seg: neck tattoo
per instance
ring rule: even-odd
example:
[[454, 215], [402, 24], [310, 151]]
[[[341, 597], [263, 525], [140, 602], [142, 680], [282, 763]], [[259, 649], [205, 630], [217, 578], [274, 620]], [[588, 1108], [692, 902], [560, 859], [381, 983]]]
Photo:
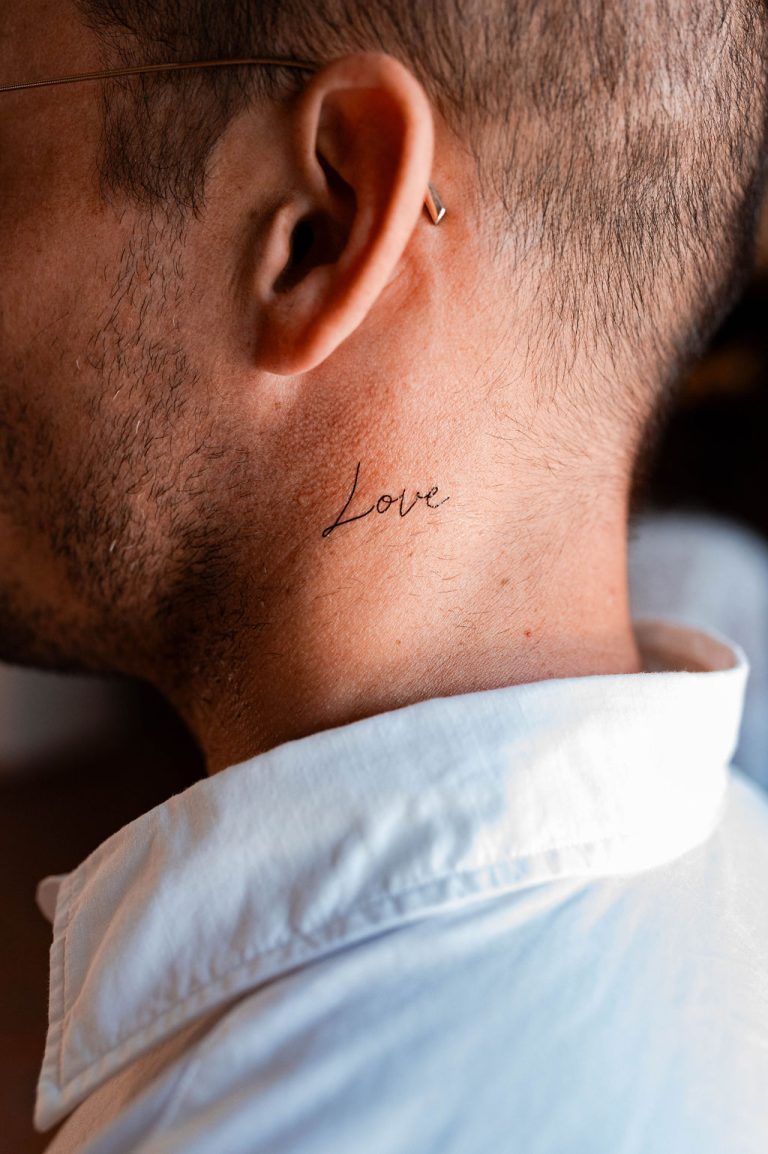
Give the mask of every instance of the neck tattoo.
[[351, 490], [346, 502], [333, 523], [322, 530], [322, 537], [327, 538], [339, 527], [364, 519], [375, 512], [380, 515], [387, 513], [392, 506], [397, 506], [400, 519], [407, 516], [419, 502], [424, 502], [428, 508], [435, 510], [451, 498], [447, 496], [439, 501], [432, 500], [438, 492], [438, 485], [433, 486], [425, 494], [417, 491], [410, 503], [406, 503], [406, 491], [405, 487], [397, 496], [384, 493], [364, 511], [349, 516], [345, 516], [356, 494], [362, 462], [358, 462]]

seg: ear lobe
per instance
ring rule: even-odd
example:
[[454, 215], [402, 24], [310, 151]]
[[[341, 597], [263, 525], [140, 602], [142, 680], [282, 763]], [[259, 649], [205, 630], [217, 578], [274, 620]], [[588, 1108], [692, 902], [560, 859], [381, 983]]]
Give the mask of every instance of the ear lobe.
[[431, 170], [434, 138], [431, 108], [423, 88], [403, 64], [382, 53], [357, 53], [329, 63], [312, 78], [297, 103], [292, 125], [297, 137], [299, 159], [295, 192], [283, 200], [269, 221], [260, 280], [261, 323], [257, 351], [260, 368], [278, 375], [292, 375], [311, 370], [329, 356], [360, 324], [390, 278], [420, 216]]

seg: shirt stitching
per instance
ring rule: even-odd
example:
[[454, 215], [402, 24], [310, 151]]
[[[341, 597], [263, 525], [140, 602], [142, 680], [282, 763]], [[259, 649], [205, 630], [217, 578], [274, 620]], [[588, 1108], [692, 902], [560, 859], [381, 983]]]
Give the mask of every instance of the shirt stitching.
[[[224, 984], [241, 970], [245, 970], [257, 962], [263, 962], [297, 944], [296, 937], [292, 935], [255, 953], [239, 959], [238, 963], [220, 975], [191, 991], [181, 1000], [112, 1045], [107, 1053], [101, 1055], [71, 1078], [61, 1090], [71, 1089], [120, 1051], [128, 1048], [137, 1037], [175, 1015], [181, 1017], [186, 1006], [220, 984]], [[502, 877], [495, 885], [476, 894], [480, 898], [508, 885], [510, 880], [526, 880], [524, 873], [515, 878], [504, 877], [514, 864], [525, 861], [527, 857], [512, 858], [470, 870], [445, 874], [396, 893], [382, 895], [360, 906], [355, 906], [345, 915], [323, 924], [309, 933], [316, 935], [323, 929], [333, 935], [321, 944], [331, 946], [337, 944], [352, 915], [364, 915], [387, 903], [397, 902], [431, 886], [443, 884], [451, 880], [465, 881], [479, 874], [500, 870]], [[553, 851], [591, 847], [597, 848], [618, 840], [631, 841], [636, 834], [624, 832], [616, 832], [607, 837], [590, 841], [576, 841], [553, 847]], [[710, 835], [717, 823], [722, 807], [718, 806], [717, 814], [712, 816], [705, 833], [699, 835], [694, 845], [689, 845], [672, 859], [665, 858], [663, 863], [675, 859], [695, 848]], [[551, 876], [544, 879], [536, 879], [530, 882], [566, 880], [555, 876]], [[60, 1044], [60, 1071], [63, 1035]], [[61, 1073], [58, 1080], [61, 1087]]]
[[57, 1066], [57, 1079], [61, 1085], [62, 1075], [64, 1040], [64, 1023], [69, 1009], [68, 986], [69, 967], [68, 963], [69, 945], [69, 930], [74, 910], [72, 889], [68, 887], [65, 896], [65, 900], [62, 959], [62, 1011], [59, 1041], [59, 1050]]

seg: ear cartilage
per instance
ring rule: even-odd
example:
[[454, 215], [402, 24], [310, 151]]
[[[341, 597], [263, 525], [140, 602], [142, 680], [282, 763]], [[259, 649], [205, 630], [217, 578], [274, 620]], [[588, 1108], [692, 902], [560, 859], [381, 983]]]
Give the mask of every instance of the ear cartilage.
[[425, 200], [425, 206], [432, 220], [435, 225], [439, 224], [445, 215], [446, 210], [437, 191], [432, 183], [428, 181], [428, 191]]

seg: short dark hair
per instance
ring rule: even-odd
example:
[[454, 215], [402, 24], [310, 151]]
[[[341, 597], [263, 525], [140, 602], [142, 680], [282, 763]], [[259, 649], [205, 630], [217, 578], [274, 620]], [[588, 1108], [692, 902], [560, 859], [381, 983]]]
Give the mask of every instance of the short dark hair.
[[[493, 257], [553, 270], [541, 299], [553, 332], [577, 345], [596, 340], [610, 355], [629, 348], [658, 380], [675, 376], [684, 360], [698, 351], [733, 298], [747, 260], [761, 184], [766, 126], [766, 58], [768, 11], [762, 0], [371, 0], [119, 0], [77, 0], [88, 24], [102, 37], [110, 64], [269, 55], [321, 62], [359, 48], [383, 50], [401, 59], [421, 81], [439, 113], [475, 156], [478, 198]], [[304, 75], [279, 68], [174, 73], [105, 85], [104, 187], [146, 205], [161, 201], [187, 213], [203, 204], [207, 158], [228, 121], [251, 99], [289, 97], [304, 81]], [[617, 395], [613, 402], [646, 417], [642, 383], [634, 396]]]

